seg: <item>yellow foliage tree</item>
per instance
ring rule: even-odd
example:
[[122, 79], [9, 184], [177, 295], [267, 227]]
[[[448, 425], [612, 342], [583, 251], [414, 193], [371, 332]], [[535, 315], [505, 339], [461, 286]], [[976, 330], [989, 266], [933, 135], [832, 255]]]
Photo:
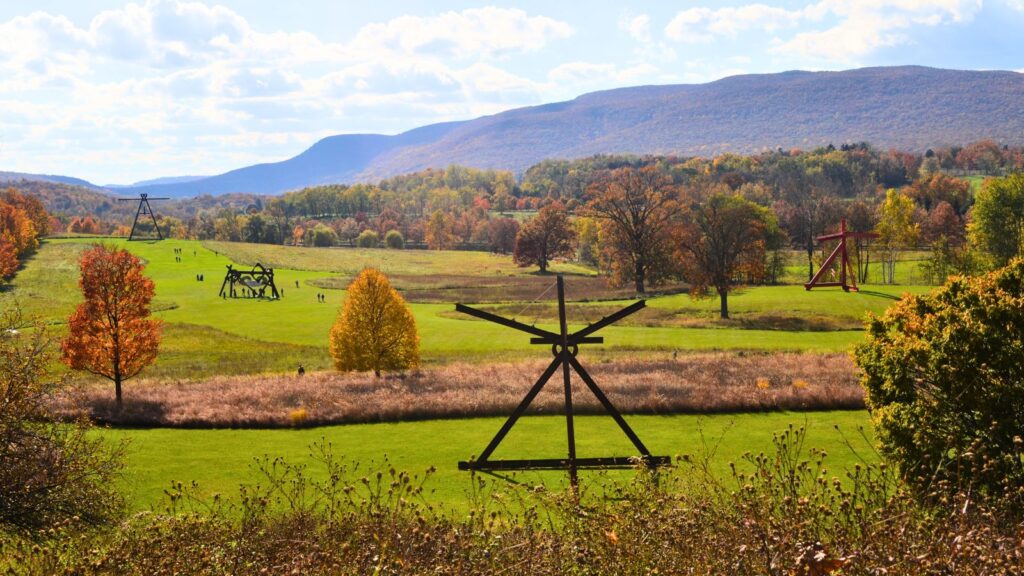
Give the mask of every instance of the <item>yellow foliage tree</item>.
[[330, 349], [336, 368], [341, 371], [373, 371], [379, 377], [382, 370], [399, 370], [417, 367], [419, 360], [419, 340], [414, 318], [404, 300], [392, 286], [385, 275], [377, 269], [365, 268], [348, 287], [346, 301], [330, 333]]

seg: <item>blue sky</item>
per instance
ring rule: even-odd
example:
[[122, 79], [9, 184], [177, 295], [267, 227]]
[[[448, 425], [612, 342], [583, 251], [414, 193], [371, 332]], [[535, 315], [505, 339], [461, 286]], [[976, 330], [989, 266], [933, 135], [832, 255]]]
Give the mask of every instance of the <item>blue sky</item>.
[[432, 122], [471, 118], [515, 107], [568, 99], [590, 91], [640, 84], [701, 83], [735, 74], [776, 72], [790, 69], [835, 70], [865, 66], [913, 64], [952, 68], [1024, 70], [1024, 0], [848, 0], [736, 2], [520, 2], [295, 0], [291, 2], [140, 0], [39, 0], [0, 2], [0, 170], [75, 175], [99, 183], [125, 183], [164, 175], [215, 174], [245, 165], [291, 157], [326, 135], [363, 132], [395, 133]]

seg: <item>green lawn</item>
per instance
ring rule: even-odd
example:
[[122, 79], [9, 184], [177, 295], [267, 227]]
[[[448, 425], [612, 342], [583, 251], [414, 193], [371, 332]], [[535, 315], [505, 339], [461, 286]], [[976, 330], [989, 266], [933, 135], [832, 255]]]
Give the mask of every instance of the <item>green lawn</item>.
[[[366, 267], [375, 267], [389, 275], [446, 275], [455, 273], [468, 276], [519, 276], [529, 274], [532, 270], [515, 265], [510, 256], [484, 252], [445, 250], [406, 250], [351, 248], [314, 248], [230, 242], [206, 241], [202, 245], [239, 263], [251, 265], [257, 262], [269, 267], [340, 273], [349, 277], [353, 276]], [[585, 267], [572, 264], [556, 263], [551, 266], [551, 271], [569, 274], [594, 275], [593, 271]]]
[[[360, 465], [360, 476], [380, 467], [384, 456], [398, 469], [420, 474], [432, 466], [437, 470], [427, 485], [431, 501], [459, 510], [465, 507], [470, 474], [457, 470], [457, 462], [480, 452], [503, 422], [500, 418], [487, 418], [341, 426], [294, 430], [181, 430], [177, 429], [105, 430], [99, 433], [112, 440], [129, 440], [129, 457], [125, 488], [136, 510], [162, 504], [163, 491], [173, 480], [199, 482], [201, 494], [219, 493], [228, 497], [236, 496], [239, 484], [257, 481], [251, 463], [259, 456], [285, 456], [291, 463], [310, 462], [309, 447], [322, 439], [331, 443], [334, 453]], [[829, 412], [744, 414], [727, 415], [627, 416], [629, 422], [654, 455], [702, 455], [717, 446], [712, 462], [714, 469], [725, 476], [729, 462], [739, 462], [744, 452], [770, 451], [772, 434], [784, 431], [789, 424], [808, 428], [807, 447], [826, 450], [833, 475], [842, 477], [842, 471], [863, 459], [874, 462], [878, 457], [857, 430], [871, 425], [866, 412]], [[518, 422], [492, 458], [561, 457], [565, 454], [565, 425], [562, 416], [526, 416]], [[576, 419], [576, 433], [579, 456], [633, 455], [635, 450], [610, 418], [591, 416]], [[554, 487], [564, 485], [564, 476], [556, 472], [522, 473], [516, 479], [534, 484], [544, 482]], [[843, 442], [844, 435], [856, 449], [856, 454]], [[590, 473], [583, 478], [600, 477]]]
[[[326, 351], [327, 336], [345, 292], [317, 287], [310, 282], [349, 274], [370, 263], [405, 274], [461, 274], [472, 284], [472, 278], [490, 274], [526, 274], [507, 257], [483, 253], [303, 248], [174, 240], [130, 243], [120, 240], [104, 240], [111, 244], [128, 247], [147, 262], [146, 274], [156, 282], [155, 315], [168, 323], [159, 362], [144, 374], [152, 376], [199, 377], [211, 374], [293, 370], [300, 362], [313, 369], [328, 367]], [[862, 338], [858, 328], [866, 310], [880, 312], [904, 291], [922, 292], [927, 286], [865, 286], [861, 293], [847, 294], [833, 288], [806, 292], [800, 285], [744, 288], [731, 295], [730, 306], [736, 323], [701, 322], [715, 317], [717, 298], [695, 300], [684, 294], [650, 298], [649, 306], [663, 310], [679, 325], [617, 326], [601, 331], [608, 344], [587, 348], [593, 353], [615, 353], [619, 351], [742, 349], [843, 351]], [[421, 337], [421, 353], [426, 364], [461, 359], [516, 358], [536, 353], [527, 336], [497, 325], [452, 314], [452, 304], [412, 303]], [[76, 239], [47, 239], [9, 287], [0, 292], [0, 305], [8, 306], [17, 301], [28, 313], [42, 316], [62, 330], [62, 324], [80, 298], [77, 286], [77, 259], [90, 240]], [[280, 301], [219, 298], [218, 293], [228, 259], [226, 252], [244, 263], [256, 259], [276, 265], [276, 282], [285, 294]], [[793, 329], [764, 329], [785, 327], [785, 323], [758, 323], [759, 317], [805, 320], [832, 318], [842, 330], [814, 331], [797, 323]], [[585, 269], [566, 265], [563, 271], [589, 274]], [[174, 248], [182, 249], [182, 263], [175, 262]], [[316, 293], [327, 293], [327, 303], [318, 303]], [[595, 317], [576, 318], [578, 327]], [[519, 319], [532, 323], [529, 309]], [[204, 274], [205, 281], [197, 282], [196, 274]], [[624, 302], [599, 304], [605, 307]]]

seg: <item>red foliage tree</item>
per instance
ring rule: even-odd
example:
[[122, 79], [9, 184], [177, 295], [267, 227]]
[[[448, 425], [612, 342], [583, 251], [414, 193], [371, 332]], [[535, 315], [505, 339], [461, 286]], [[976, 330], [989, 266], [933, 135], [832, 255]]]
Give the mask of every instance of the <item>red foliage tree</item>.
[[154, 294], [154, 282], [143, 275], [144, 266], [138, 258], [126, 250], [97, 246], [83, 253], [80, 263], [81, 275], [79, 284], [85, 298], [68, 320], [69, 334], [62, 342], [62, 359], [68, 366], [110, 379], [115, 383], [115, 396], [118, 409], [122, 406], [121, 382], [134, 376], [156, 359], [160, 338], [161, 321], [150, 319], [150, 303]]
[[926, 210], [931, 212], [939, 203], [948, 202], [958, 215], [962, 215], [967, 212], [973, 201], [973, 194], [970, 183], [968, 181], [940, 173], [936, 173], [913, 183], [907, 191], [909, 196]]
[[930, 244], [942, 237], [947, 238], [952, 246], [961, 246], [965, 242], [966, 232], [963, 220], [957, 214], [953, 207], [947, 201], [942, 201], [931, 210], [921, 224], [921, 239]]

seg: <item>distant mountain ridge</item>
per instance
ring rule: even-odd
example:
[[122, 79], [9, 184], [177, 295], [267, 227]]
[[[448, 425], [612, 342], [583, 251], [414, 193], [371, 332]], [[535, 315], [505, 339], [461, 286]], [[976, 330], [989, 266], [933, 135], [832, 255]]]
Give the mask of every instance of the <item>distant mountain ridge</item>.
[[25, 180], [30, 181], [35, 181], [48, 182], [78, 186], [95, 190], [104, 190], [104, 188], [82, 179], [67, 176], [25, 173], [18, 172], [0, 171], [0, 184]]
[[256, 165], [197, 180], [120, 188], [118, 194], [146, 193], [180, 197], [235, 192], [273, 194], [317, 184], [369, 181], [433, 167], [453, 165], [521, 171], [546, 158], [576, 158], [602, 153], [663, 154], [713, 156], [724, 152], [751, 153], [780, 147], [809, 149], [824, 145], [866, 141], [879, 148], [921, 151], [929, 147], [964, 144], [987, 138], [1014, 145], [1024, 145], [1024, 74], [1005, 71], [960, 71], [911, 66], [867, 68], [836, 72], [792, 72], [735, 76], [704, 84], [643, 86], [588, 93], [570, 101], [520, 108], [471, 120], [430, 125], [392, 136], [369, 134], [342, 135], [325, 138], [294, 158], [274, 163]]
[[207, 175], [185, 175], [187, 176], [163, 177], [144, 180], [125, 185], [121, 184], [107, 184], [103, 187], [110, 189], [115, 189], [138, 187], [153, 185], [176, 184], [180, 184], [211, 177]]

